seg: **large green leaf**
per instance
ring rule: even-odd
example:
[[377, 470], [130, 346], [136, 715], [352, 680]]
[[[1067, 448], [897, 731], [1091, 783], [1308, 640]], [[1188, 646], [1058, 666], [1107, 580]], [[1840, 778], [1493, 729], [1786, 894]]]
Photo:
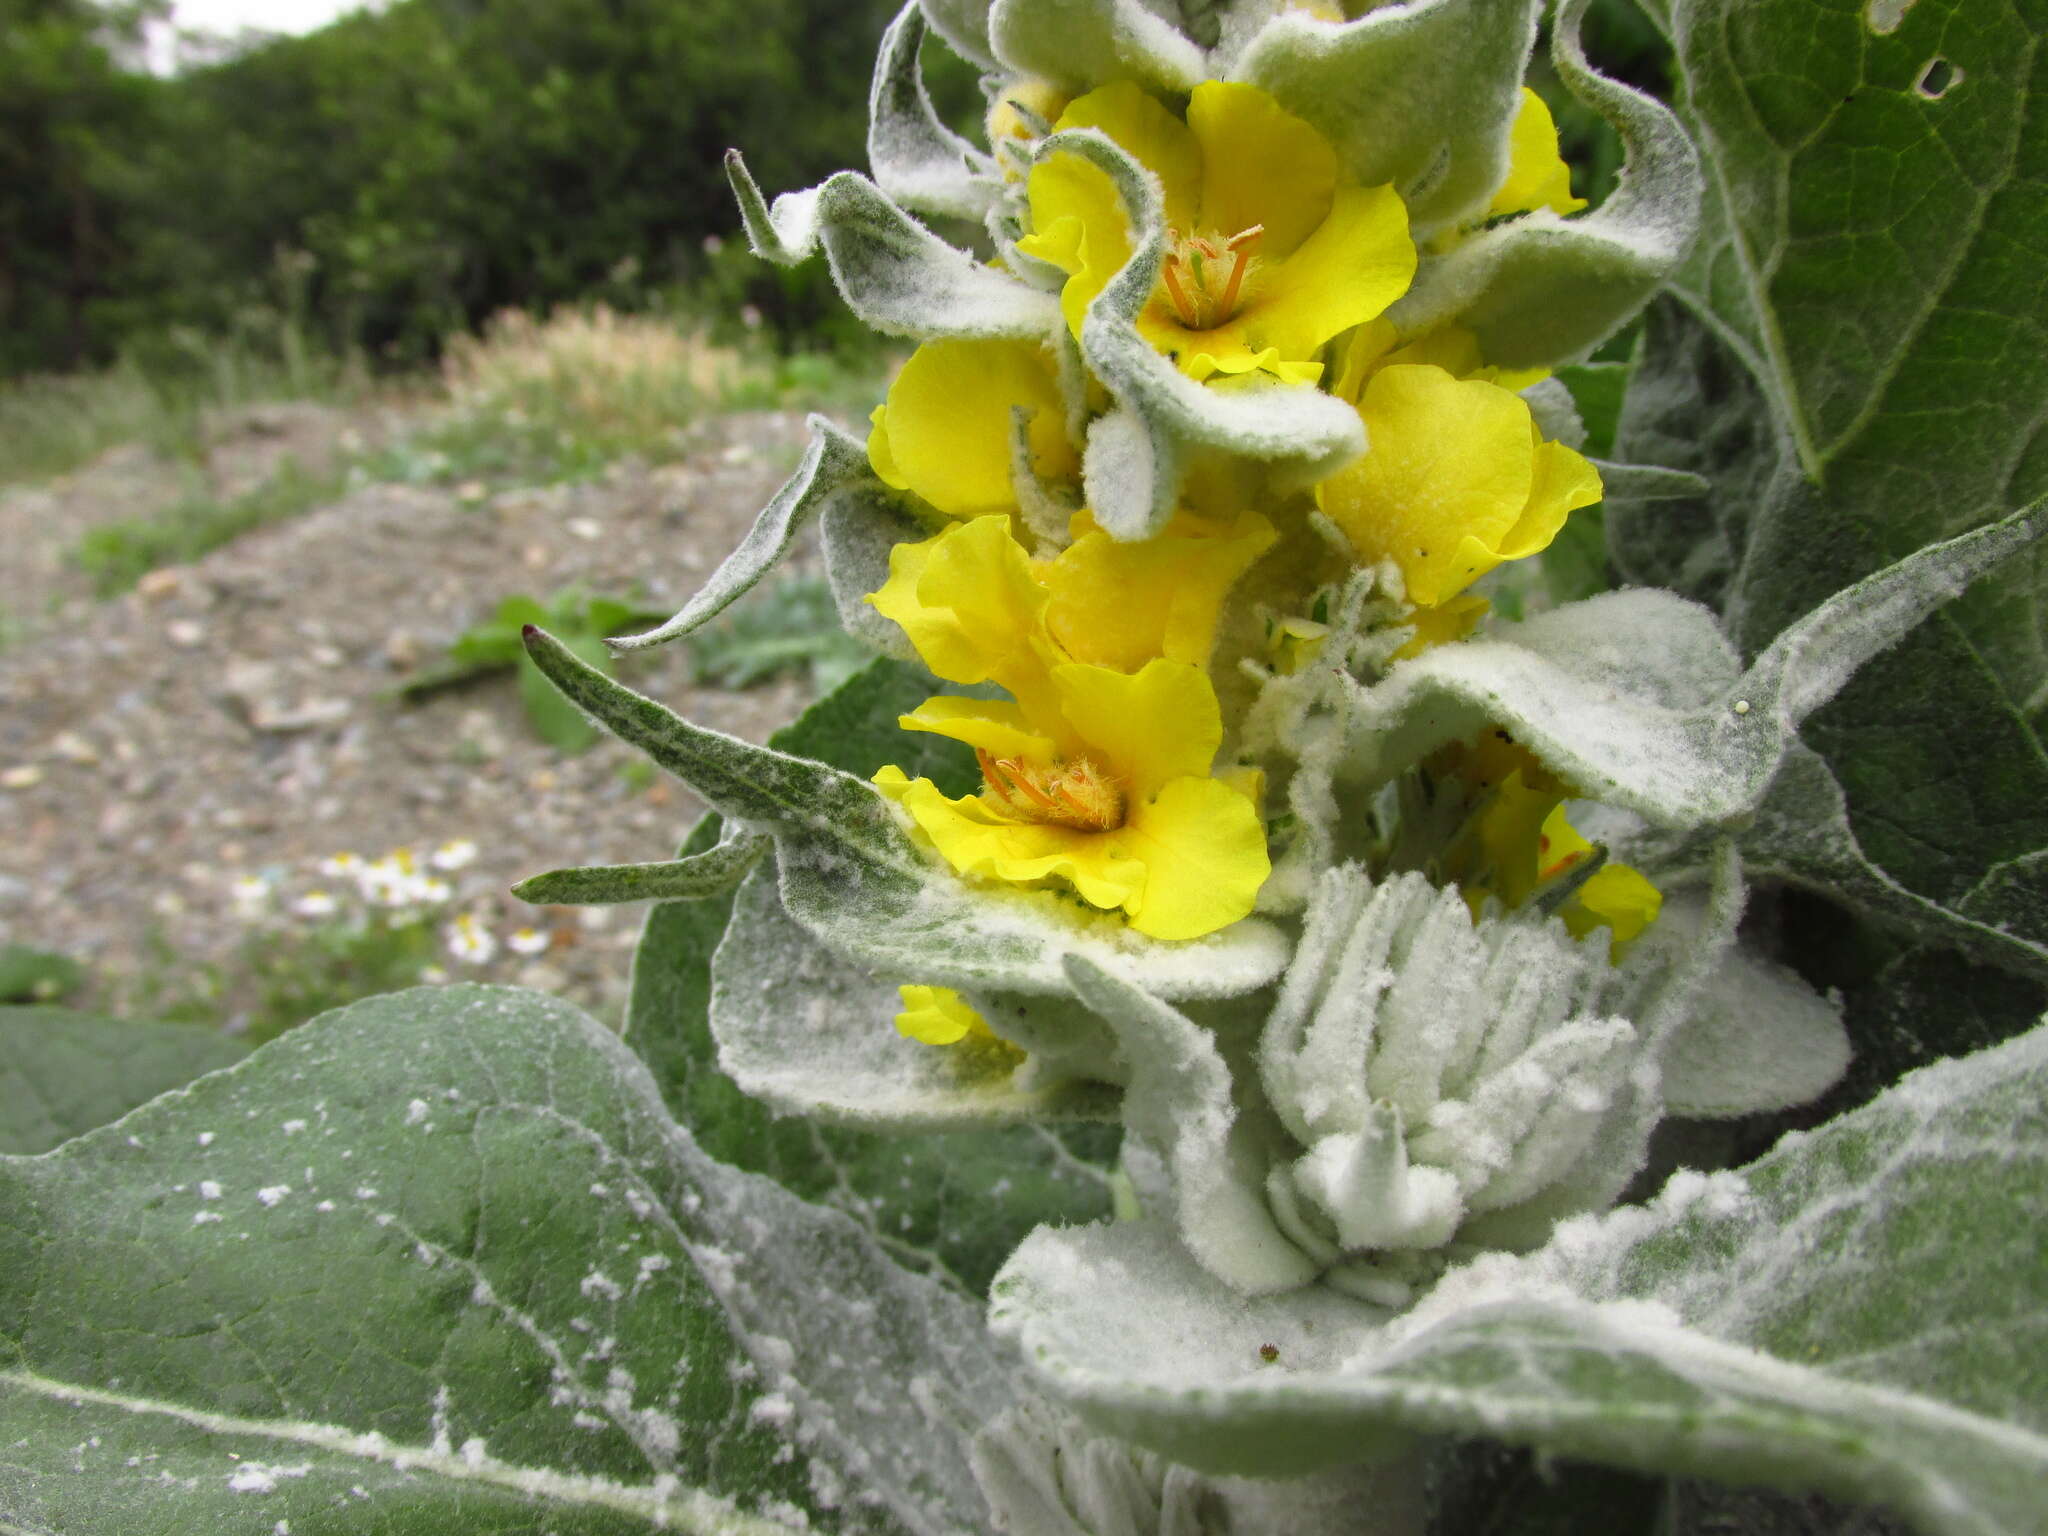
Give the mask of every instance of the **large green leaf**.
[[119, 1021], [54, 1007], [0, 1007], [0, 1154], [35, 1154], [109, 1122], [160, 1093], [241, 1059], [248, 1047], [231, 1037], [191, 1027]]
[[[804, 1198], [836, 1206], [868, 1226], [903, 1260], [950, 1275], [978, 1293], [1023, 1235], [1040, 1222], [1093, 1219], [1109, 1209], [1105, 1164], [1112, 1159], [1118, 1133], [1111, 1127], [1020, 1128], [896, 1137], [776, 1116], [720, 1073], [709, 1027], [710, 962], [733, 908], [730, 894], [702, 901], [665, 903], [651, 910], [635, 959], [625, 1039], [648, 1063], [671, 1109], [714, 1157], [773, 1177]], [[864, 776], [888, 761], [937, 780], [951, 794], [965, 793], [977, 776], [968, 749], [943, 737], [901, 731], [895, 718], [924, 700], [933, 683], [918, 667], [884, 660], [875, 663], [773, 738], [773, 745]], [[699, 824], [683, 848], [685, 855], [716, 845], [716, 817]]]
[[[2048, 19], [2037, 0], [1682, 0], [1668, 8], [1690, 119], [1710, 170], [1704, 237], [1673, 286], [1696, 320], [1654, 327], [1621, 433], [1621, 456], [1643, 460], [1684, 434], [1698, 446], [1662, 460], [1718, 475], [1721, 492], [1705, 504], [1610, 509], [1617, 557], [1630, 578], [1668, 582], [1722, 603], [1739, 643], [1754, 651], [1836, 589], [1916, 548], [1992, 519], [2048, 491], [2048, 349], [2042, 335], [2048, 239], [2048, 120], [2042, 112]], [[1875, 663], [1806, 730], [1845, 787], [1858, 840], [1878, 866], [1921, 894], [1953, 903], [1995, 866], [2048, 845], [2048, 764], [2037, 733], [2048, 701], [2048, 555], [2023, 556]], [[1976, 913], [2017, 924], [2026, 911]]]
[[976, 1309], [894, 1266], [852, 1223], [712, 1161], [669, 1119], [645, 1070], [608, 1031], [561, 1002], [501, 988], [453, 987], [394, 994], [327, 1015], [252, 1056], [41, 1158], [0, 1158], [0, 1445], [0, 1529], [78, 1533], [293, 1532], [736, 1532], [978, 1529], [986, 1516], [966, 1460], [965, 1429], [1009, 1400], [1005, 1374], [984, 1342]]
[[1566, 1222], [1546, 1248], [1527, 1256], [1494, 1253], [1453, 1272], [1412, 1312], [1398, 1318], [1319, 1289], [1248, 1299], [1207, 1278], [1158, 1220], [1034, 1234], [997, 1280], [992, 1317], [1054, 1388], [1097, 1424], [1202, 1468], [1276, 1472], [1400, 1450], [1414, 1431], [1480, 1434], [1622, 1466], [1824, 1491], [1889, 1504], [1940, 1536], [2016, 1536], [2048, 1530], [2039, 1490], [2048, 1485], [2047, 1250], [2038, 1239], [2048, 1200], [2048, 1026], [1989, 1050], [1918, 1071], [1859, 1111], [1793, 1138], [1741, 1172], [1677, 1175], [1654, 1205]]

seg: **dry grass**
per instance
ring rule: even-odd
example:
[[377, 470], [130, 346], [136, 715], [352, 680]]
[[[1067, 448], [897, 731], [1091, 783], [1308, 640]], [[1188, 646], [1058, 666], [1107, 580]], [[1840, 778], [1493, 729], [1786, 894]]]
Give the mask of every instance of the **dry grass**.
[[504, 312], [490, 320], [481, 337], [454, 338], [443, 359], [443, 380], [460, 414], [506, 418], [616, 454], [635, 451], [657, 455], [690, 421], [760, 384], [764, 366], [656, 317], [624, 315], [601, 306], [559, 310], [543, 321], [519, 311]]

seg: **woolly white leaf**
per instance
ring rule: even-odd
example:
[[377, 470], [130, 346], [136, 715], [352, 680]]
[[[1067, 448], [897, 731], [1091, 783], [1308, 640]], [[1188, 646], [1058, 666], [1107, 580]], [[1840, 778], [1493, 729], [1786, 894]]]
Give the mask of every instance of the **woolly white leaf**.
[[1394, 184], [1419, 236], [1482, 212], [1508, 171], [1508, 140], [1542, 5], [1531, 0], [1423, 0], [1369, 12], [1358, 20], [1337, 24], [1285, 12], [1262, 27], [1232, 67], [1233, 76], [1261, 87], [1333, 142], [1343, 163], [1363, 186]]
[[863, 1128], [942, 1129], [1048, 1116], [1098, 1117], [1115, 1104], [1113, 1092], [1065, 1078], [1030, 1082], [1019, 1077], [1017, 1053], [971, 1041], [940, 1048], [903, 1037], [893, 1024], [903, 1005], [895, 984], [875, 978], [827, 948], [784, 912], [772, 869], [757, 870], [742, 887], [712, 966], [711, 1027], [719, 1045], [719, 1066], [742, 1088], [779, 1110], [814, 1114]]
[[827, 509], [851, 498], [884, 514], [899, 500], [872, 472], [864, 444], [820, 415], [809, 419], [813, 438], [798, 468], [759, 515], [746, 536], [684, 607], [657, 628], [637, 635], [611, 638], [607, 643], [615, 652], [641, 649], [683, 636], [707, 623], [760, 582], [784, 556], [804, 527]]
[[1178, 5], [1138, 0], [994, 0], [988, 8], [988, 32], [995, 55], [1011, 73], [1048, 80], [1076, 94], [1116, 80], [1129, 79], [1166, 94], [1187, 93], [1208, 73], [1204, 51], [1177, 28]]
[[578, 867], [553, 871], [525, 879], [511, 889], [513, 896], [535, 904], [598, 905], [670, 900], [698, 900], [725, 893], [739, 883], [769, 849], [769, 840], [754, 834], [739, 831], [722, 839], [714, 848], [678, 860], [625, 865]]
[[1444, 256], [1426, 259], [1411, 290], [1389, 313], [1411, 335], [1451, 320], [1475, 333], [1488, 360], [1507, 367], [1550, 366], [1586, 352], [1630, 317], [1682, 260], [1698, 228], [1701, 179], [1697, 156], [1677, 117], [1656, 100], [1596, 74], [1585, 61], [1577, 32], [1588, 0], [1564, 0], [1558, 15], [1552, 54], [1559, 74], [1574, 95], [1613, 122], [1629, 155], [1617, 186], [1598, 210], [1569, 219], [1541, 209], [1475, 235]]
[[1288, 1536], [1358, 1536], [1359, 1510], [1371, 1509], [1375, 1536], [1401, 1536], [1426, 1528], [1425, 1486], [1414, 1464], [1378, 1468], [1350, 1467], [1310, 1479], [1207, 1478], [1121, 1441], [1095, 1434], [1076, 1418], [1039, 1400], [1029, 1398], [982, 1430], [972, 1448], [973, 1465], [996, 1520], [993, 1528], [1029, 1536], [1229, 1536], [1234, 1533], [1286, 1532]]
[[989, 43], [988, 31], [990, 0], [919, 0], [919, 5], [931, 26], [960, 57], [985, 70], [993, 70], [998, 67]]
[[1356, 689], [1351, 700], [1349, 773], [1377, 783], [1443, 744], [1497, 723], [1589, 798], [1633, 810], [1655, 825], [1694, 826], [1735, 821], [1753, 812], [1774, 777], [1800, 721], [1841, 687], [1855, 669], [1985, 572], [2048, 531], [2048, 501], [1994, 524], [1923, 550], [1834, 596], [1785, 632], [1738, 678], [1732, 654], [1706, 610], [1664, 592], [1611, 592], [1537, 616], [1490, 639], [1437, 647], [1395, 668], [1380, 684]]
[[1001, 186], [993, 159], [939, 122], [924, 83], [919, 57], [927, 26], [915, 0], [910, 0], [882, 37], [870, 93], [867, 147], [871, 171], [883, 192], [902, 206], [924, 212], [978, 221], [987, 213]]
[[1249, 1295], [1293, 1288], [1312, 1280], [1319, 1267], [1278, 1229], [1263, 1193], [1264, 1166], [1271, 1154], [1260, 1131], [1233, 1103], [1232, 1074], [1212, 1034], [1169, 1005], [1077, 956], [1066, 966], [1077, 995], [1110, 1025], [1129, 1075], [1122, 1114], [1129, 1133], [1142, 1139], [1163, 1159], [1174, 1190], [1175, 1215], [1184, 1239], [1206, 1267]]
[[1660, 1056], [1663, 1095], [1668, 1112], [1681, 1116], [1724, 1117], [1792, 1107], [1813, 1100], [1839, 1080], [1852, 1055], [1839, 1006], [1820, 996], [1793, 971], [1737, 949], [1709, 974], [1692, 1005], [1690, 1015]]
[[1864, 1109], [1784, 1143], [1740, 1174], [1679, 1174], [1656, 1204], [1567, 1224], [1548, 1248], [1528, 1256], [1491, 1255], [1451, 1275], [1401, 1320], [1322, 1288], [1247, 1300], [1199, 1268], [1158, 1220], [1034, 1233], [995, 1282], [992, 1323], [1084, 1418], [1200, 1469], [1280, 1473], [1365, 1458], [1412, 1432], [1479, 1434], [1623, 1466], [1827, 1491], [1887, 1503], [1935, 1536], [2021, 1536], [2039, 1530], [2039, 1490], [2048, 1474], [2048, 1424], [2038, 1379], [2039, 1298], [2048, 1285], [2048, 1252], [2036, 1241], [2048, 1151], [2048, 1028], [1992, 1050], [1917, 1072]]
[[1045, 337], [1060, 323], [1056, 300], [950, 246], [908, 216], [867, 179], [849, 171], [836, 174], [814, 188], [780, 195], [770, 209], [736, 150], [726, 162], [751, 245], [763, 258], [781, 265], [799, 264], [822, 243], [838, 288], [855, 315], [876, 330], [921, 340], [943, 337]]
[[1136, 321], [1155, 288], [1166, 249], [1163, 202], [1156, 179], [1105, 135], [1091, 129], [1060, 132], [1041, 141], [1039, 156], [1072, 152], [1103, 168], [1118, 188], [1136, 236], [1131, 257], [1089, 305], [1081, 330], [1081, 352], [1088, 366], [1124, 408], [1099, 420], [1091, 432], [1083, 471], [1090, 508], [1107, 532], [1120, 539], [1141, 539], [1155, 533], [1174, 513], [1187, 449], [1196, 445], [1274, 464], [1286, 480], [1306, 486], [1354, 458], [1365, 446], [1362, 424], [1351, 406], [1318, 389], [1249, 376], [1204, 385], [1189, 378], [1137, 331]]
[[824, 511], [821, 529], [827, 576], [842, 626], [855, 638], [898, 660], [915, 661], [916, 654], [900, 624], [883, 616], [866, 598], [881, 589], [889, 577], [890, 553], [897, 544], [922, 540], [930, 531], [909, 511], [904, 499], [863, 493], [838, 496]]

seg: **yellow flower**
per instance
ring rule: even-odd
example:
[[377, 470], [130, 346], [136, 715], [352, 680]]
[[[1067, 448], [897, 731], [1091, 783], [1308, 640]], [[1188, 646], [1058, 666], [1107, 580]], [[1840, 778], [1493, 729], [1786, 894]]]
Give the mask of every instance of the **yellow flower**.
[[942, 340], [922, 345], [906, 363], [873, 415], [868, 457], [878, 476], [895, 488], [914, 492], [943, 513], [961, 518], [1014, 508], [1019, 500], [1013, 485], [1013, 411], [1020, 408], [1031, 414], [1027, 434], [1033, 469], [1044, 480], [1077, 478], [1081, 460], [1066, 432], [1065, 414], [1049, 349], [1031, 342], [1000, 340]]
[[954, 799], [890, 766], [875, 782], [904, 808], [942, 857], [961, 875], [1027, 885], [1063, 882], [1096, 908], [1123, 910], [1135, 930], [1160, 939], [1190, 939], [1247, 916], [1270, 868], [1254, 781], [1210, 777], [1211, 763], [1222, 741], [1221, 709], [1205, 671], [1191, 662], [1156, 656], [1133, 672], [1068, 659], [1046, 624], [1052, 595], [1037, 579], [1003, 518], [988, 516], [893, 552], [891, 580], [870, 601], [902, 625], [928, 666], [940, 676], [961, 683], [997, 682], [1013, 695], [1008, 701], [936, 696], [898, 722], [906, 728], [942, 734], [974, 746], [985, 777], [982, 793]]
[[1155, 656], [1200, 665], [1208, 660], [1222, 605], [1230, 590], [1278, 537], [1272, 526], [1261, 514], [1246, 510], [1227, 520], [1180, 512], [1158, 535], [1139, 541], [1114, 541], [1084, 510], [1071, 521], [1072, 544], [1036, 572], [1050, 597], [1045, 619], [1052, 636], [1070, 658], [1133, 672]]
[[[1263, 371], [1293, 383], [1315, 382], [1322, 372], [1315, 355], [1335, 336], [1378, 315], [1407, 289], [1417, 264], [1404, 206], [1390, 187], [1343, 186], [1335, 151], [1321, 135], [1253, 85], [1208, 80], [1193, 90], [1184, 120], [1128, 81], [1106, 86], [1073, 101], [1055, 125], [1057, 129], [1098, 128], [1161, 180], [1171, 245], [1158, 286], [1136, 322], [1141, 333], [1193, 378]], [[1017, 248], [1067, 272], [1062, 309], [1077, 337], [1088, 305], [1132, 255], [1133, 239], [1121, 201], [1107, 172], [1075, 155], [1059, 153], [1034, 168], [1027, 183], [1033, 231]]]
[[1484, 363], [1475, 334], [1454, 324], [1442, 324], [1420, 336], [1402, 339], [1390, 320], [1382, 316], [1356, 329], [1340, 348], [1339, 373], [1331, 391], [1357, 406], [1372, 376], [1388, 366], [1415, 364], [1436, 366], [1460, 380], [1479, 380], [1518, 392], [1550, 375], [1546, 368], [1508, 370]]
[[1557, 130], [1552, 114], [1538, 93], [1524, 86], [1519, 107], [1510, 129], [1509, 163], [1506, 175], [1485, 210], [1467, 223], [1440, 231], [1428, 242], [1431, 253], [1440, 255], [1455, 249], [1490, 222], [1544, 209], [1566, 216], [1589, 206], [1570, 191], [1570, 168], [1561, 155]]
[[1394, 364], [1370, 374], [1357, 405], [1370, 441], [1367, 454], [1316, 487], [1317, 504], [1344, 531], [1363, 562], [1393, 561], [1402, 572], [1410, 601], [1426, 609], [1445, 603], [1497, 564], [1537, 553], [1550, 543], [1571, 511], [1600, 500], [1601, 482], [1591, 463], [1565, 445], [1543, 440], [1523, 399], [1505, 388], [1477, 379], [1462, 380], [1432, 364]]
[[[1470, 742], [1457, 743], [1434, 756], [1427, 767], [1439, 779], [1460, 781], [1477, 802], [1472, 820], [1446, 852], [1442, 874], [1461, 885], [1476, 920], [1489, 895], [1511, 910], [1522, 905], [1595, 853], [1594, 846], [1572, 826], [1563, 809], [1571, 790], [1526, 749], [1495, 729]], [[1663, 896], [1647, 878], [1630, 866], [1609, 861], [1587, 878], [1557, 912], [1574, 938], [1584, 938], [1599, 926], [1609, 927], [1617, 951], [1656, 920]]]
[[[1661, 911], [1662, 895], [1650, 881], [1631, 866], [1609, 862], [1589, 876], [1558, 913], [1575, 938], [1584, 938], [1599, 926], [1610, 927], [1617, 950], [1654, 922]], [[1545, 819], [1538, 840], [1539, 880], [1545, 883], [1563, 874], [1594, 852], [1592, 845], [1572, 827], [1559, 804]]]
[[902, 1036], [935, 1046], [954, 1045], [971, 1036], [994, 1038], [984, 1018], [956, 991], [949, 988], [902, 984], [898, 990], [904, 1006], [894, 1023]]
[[1508, 173], [1486, 210], [1486, 219], [1501, 218], [1545, 208], [1566, 216], [1588, 206], [1587, 201], [1571, 194], [1569, 167], [1560, 153], [1557, 129], [1552, 114], [1538, 93], [1524, 86], [1520, 105], [1510, 130], [1510, 161]]

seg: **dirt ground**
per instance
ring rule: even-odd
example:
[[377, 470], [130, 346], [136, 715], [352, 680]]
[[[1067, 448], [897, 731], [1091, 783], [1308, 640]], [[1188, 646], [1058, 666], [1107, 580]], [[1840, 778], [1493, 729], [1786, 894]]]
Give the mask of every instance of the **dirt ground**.
[[[179, 469], [129, 447], [52, 486], [0, 491], [0, 609], [18, 617], [16, 641], [0, 655], [0, 940], [58, 950], [80, 959], [94, 980], [86, 1005], [116, 1006], [141, 977], [177, 965], [233, 969], [252, 928], [236, 881], [263, 874], [291, 883], [323, 856], [474, 841], [476, 860], [451, 874], [448, 912], [469, 911], [499, 934], [530, 922], [551, 938], [545, 953], [446, 966], [460, 975], [546, 987], [609, 1015], [621, 1001], [640, 909], [534, 911], [504, 893], [517, 878], [553, 867], [667, 857], [700, 808], [680, 785], [627, 768], [637, 755], [611, 741], [566, 758], [532, 734], [509, 676], [403, 705], [393, 687], [508, 596], [580, 584], [594, 593], [642, 592], [658, 606], [678, 606], [736, 541], [795, 462], [806, 435], [800, 415], [723, 416], [696, 429], [685, 461], [655, 469], [627, 460], [597, 483], [509, 491], [472, 503], [447, 490], [371, 485], [296, 520], [254, 532], [192, 565], [153, 573], [131, 594], [100, 603], [63, 556], [92, 521], [144, 515], [179, 494]], [[219, 488], [246, 487], [291, 454], [312, 469], [391, 423], [302, 404], [260, 409], [221, 427], [204, 471]], [[758, 741], [802, 708], [802, 686], [786, 681], [739, 693], [692, 685], [680, 646], [622, 661], [621, 677], [692, 718]], [[231, 985], [222, 1003], [228, 1028], [247, 1002]]]

